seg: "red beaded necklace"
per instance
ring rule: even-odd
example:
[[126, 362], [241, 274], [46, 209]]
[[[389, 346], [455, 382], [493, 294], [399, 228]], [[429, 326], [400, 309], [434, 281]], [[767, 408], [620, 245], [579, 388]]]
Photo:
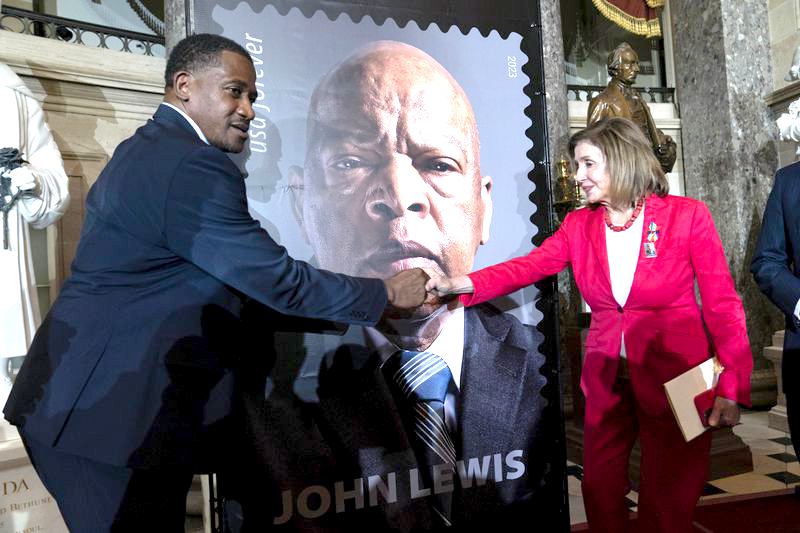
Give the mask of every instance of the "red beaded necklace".
[[637, 203], [635, 208], [631, 216], [624, 225], [620, 226], [614, 225], [611, 220], [609, 212], [607, 208], [604, 209], [604, 220], [606, 224], [612, 231], [616, 232], [620, 232], [626, 230], [631, 227], [634, 222], [640, 213], [643, 207], [644, 203], [644, 199], [642, 197]]

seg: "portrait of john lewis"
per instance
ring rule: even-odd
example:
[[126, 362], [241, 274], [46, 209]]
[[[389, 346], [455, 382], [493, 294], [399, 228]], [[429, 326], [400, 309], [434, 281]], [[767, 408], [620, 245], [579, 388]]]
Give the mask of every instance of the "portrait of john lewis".
[[[543, 337], [537, 330], [488, 304], [465, 309], [457, 301], [429, 299], [424, 306], [407, 315], [387, 317], [375, 328], [350, 328], [342, 334], [274, 332], [274, 364], [266, 382], [254, 376], [245, 397], [245, 450], [256, 442], [256, 454], [243, 452], [230, 499], [239, 503], [245, 526], [256, 523], [288, 531], [348, 531], [355, 527], [384, 531], [428, 530], [446, 524], [512, 524], [538, 510], [552, 512], [553, 497], [545, 495], [544, 474], [550, 467], [548, 430], [541, 428], [547, 401], [542, 397], [544, 356], [538, 350]], [[289, 170], [295, 213], [320, 268], [365, 277], [381, 277], [418, 265], [452, 276], [471, 272], [477, 248], [488, 240], [492, 213], [492, 177], [481, 174], [479, 133], [471, 103], [461, 86], [439, 62], [417, 47], [394, 41], [377, 41], [358, 48], [333, 67], [315, 86], [308, 109], [305, 162]], [[445, 362], [451, 377], [444, 400], [444, 422], [457, 460], [449, 467], [431, 463], [420, 450], [413, 421], [385, 368], [399, 351], [433, 353]], [[263, 309], [255, 309], [249, 318], [258, 328], [281, 321]]]

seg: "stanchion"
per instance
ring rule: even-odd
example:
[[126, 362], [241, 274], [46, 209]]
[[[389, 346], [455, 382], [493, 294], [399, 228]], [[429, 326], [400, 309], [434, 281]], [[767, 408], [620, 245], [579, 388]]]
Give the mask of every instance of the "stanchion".
[[218, 487], [216, 481], [216, 474], [210, 473], [203, 476], [204, 492], [207, 492], [207, 496], [208, 505], [203, 514], [204, 529], [206, 533], [225, 533], [226, 530], [224, 518], [224, 497], [218, 494]]

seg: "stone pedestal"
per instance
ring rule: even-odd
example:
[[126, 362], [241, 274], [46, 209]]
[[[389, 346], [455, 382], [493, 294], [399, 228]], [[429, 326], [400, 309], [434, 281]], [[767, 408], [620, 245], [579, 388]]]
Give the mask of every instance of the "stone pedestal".
[[753, 471], [753, 465], [752, 452], [739, 436], [733, 433], [733, 428], [727, 427], [713, 431], [710, 455], [709, 481]]
[[[54, 532], [59, 533], [68, 531], [62, 518], [56, 502], [50, 495], [40, 480], [29, 460], [16, 427], [12, 425], [0, 415], [0, 533]], [[0, 374], [0, 403], [5, 404], [11, 386], [4, 387], [6, 380]], [[7, 359], [0, 359], [3, 364], [7, 364]]]
[[[0, 426], [0, 431], [10, 428], [16, 437], [0, 442], [0, 533], [69, 533], [61, 516], [56, 502], [45, 488], [31, 464], [15, 427], [3, 422], [6, 426]], [[191, 489], [187, 495], [187, 514], [201, 517], [204, 533], [211, 533], [208, 489], [201, 481], [201, 476], [195, 476]], [[154, 528], [158, 530], [158, 517], [154, 523]]]
[[17, 438], [0, 443], [0, 533], [40, 532], [55, 533], [67, 533], [68, 530], [62, 519], [56, 502], [47, 491], [30, 463], [21, 440]]
[[780, 330], [773, 335], [772, 340], [772, 345], [764, 348], [763, 354], [765, 358], [771, 362], [778, 378], [777, 383], [778, 387], [777, 404], [770, 410], [768, 419], [770, 428], [777, 429], [788, 433], [789, 432], [786, 408], [786, 403], [781, 376], [784, 336], [784, 330]]

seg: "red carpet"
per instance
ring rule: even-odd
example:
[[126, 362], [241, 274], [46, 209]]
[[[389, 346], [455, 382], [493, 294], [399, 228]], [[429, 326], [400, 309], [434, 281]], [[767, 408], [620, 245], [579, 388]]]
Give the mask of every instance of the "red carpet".
[[791, 488], [765, 493], [724, 497], [717, 499], [704, 501], [697, 507], [694, 519], [696, 532], [711, 533], [800, 533], [800, 494]]
[[[693, 533], [800, 533], [800, 493], [793, 488], [756, 494], [727, 496], [701, 502], [695, 512]], [[588, 526], [584, 523], [572, 526], [571, 532], [588, 532]], [[635, 514], [632, 514], [632, 531], [636, 531], [636, 523]]]

